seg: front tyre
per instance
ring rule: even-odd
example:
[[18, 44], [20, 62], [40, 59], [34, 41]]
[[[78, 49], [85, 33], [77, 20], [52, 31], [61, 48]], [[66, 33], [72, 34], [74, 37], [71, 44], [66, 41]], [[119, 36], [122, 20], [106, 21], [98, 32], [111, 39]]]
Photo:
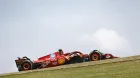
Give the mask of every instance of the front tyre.
[[98, 53], [92, 53], [90, 56], [91, 61], [95, 61], [100, 60], [100, 54]]

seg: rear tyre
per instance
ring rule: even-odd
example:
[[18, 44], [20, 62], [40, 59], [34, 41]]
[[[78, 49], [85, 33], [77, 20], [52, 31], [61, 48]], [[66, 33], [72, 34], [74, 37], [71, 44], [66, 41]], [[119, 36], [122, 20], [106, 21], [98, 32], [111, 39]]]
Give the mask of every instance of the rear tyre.
[[31, 70], [32, 68], [32, 63], [28, 61], [26, 61], [21, 64], [21, 69], [22, 71]]
[[99, 53], [92, 53], [90, 56], [91, 61], [94, 61], [102, 59], [99, 57], [101, 57]]

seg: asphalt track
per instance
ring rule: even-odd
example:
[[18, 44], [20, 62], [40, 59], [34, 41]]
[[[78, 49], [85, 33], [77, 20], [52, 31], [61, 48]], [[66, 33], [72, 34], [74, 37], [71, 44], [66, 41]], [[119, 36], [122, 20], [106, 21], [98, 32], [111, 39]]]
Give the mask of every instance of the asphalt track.
[[81, 67], [95, 65], [106, 64], [111, 63], [124, 62], [138, 60], [140, 60], [140, 55], [135, 56], [125, 57], [112, 59], [104, 60], [94, 61], [79, 63], [73, 64], [65, 65], [54, 67], [47, 68], [41, 69], [31, 70], [27, 71], [17, 72], [8, 73], [0, 74], [0, 77], [10, 75], [23, 74], [25, 74], [31, 72], [37, 72], [49, 70], [55, 70], [64, 69], [77, 67]]

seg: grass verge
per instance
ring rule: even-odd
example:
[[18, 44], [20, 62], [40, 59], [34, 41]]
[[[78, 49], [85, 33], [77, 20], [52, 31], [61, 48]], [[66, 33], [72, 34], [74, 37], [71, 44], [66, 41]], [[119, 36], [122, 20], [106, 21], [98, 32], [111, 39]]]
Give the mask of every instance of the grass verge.
[[[1, 76], [0, 77], [1, 78], [139, 78], [140, 76], [140, 67], [139, 69], [140, 64], [140, 60], [139, 59], [133, 60], [135, 59], [131, 60], [123, 61], [120, 59], [118, 59], [122, 61], [119, 61], [117, 59], [113, 59], [118, 61], [115, 62], [113, 60], [109, 60], [114, 62], [106, 63], [108, 60], [96, 62], [94, 63], [98, 63], [98, 64], [86, 66], [86, 64], [87, 64], [89, 63], [82, 63], [78, 65], [82, 65], [83, 64], [83, 66], [70, 68], [71, 67], [65, 68], [63, 68], [51, 70], [47, 69], [49, 70], [37, 71], [31, 72], [19, 74], [12, 74]], [[100, 64], [100, 62], [105, 62], [102, 64]], [[74, 66], [79, 64], [73, 64]], [[129, 59], [133, 59], [131, 58], [126, 58]]]

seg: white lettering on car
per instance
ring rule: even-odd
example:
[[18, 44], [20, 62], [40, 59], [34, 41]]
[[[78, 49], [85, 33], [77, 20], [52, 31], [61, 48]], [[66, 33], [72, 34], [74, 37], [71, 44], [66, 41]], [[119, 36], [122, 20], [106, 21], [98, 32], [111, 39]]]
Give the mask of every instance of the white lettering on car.
[[52, 65], [57, 65], [57, 62], [52, 62]]
[[48, 62], [43, 63], [42, 66], [43, 67], [47, 67], [50, 62], [46, 61]]

